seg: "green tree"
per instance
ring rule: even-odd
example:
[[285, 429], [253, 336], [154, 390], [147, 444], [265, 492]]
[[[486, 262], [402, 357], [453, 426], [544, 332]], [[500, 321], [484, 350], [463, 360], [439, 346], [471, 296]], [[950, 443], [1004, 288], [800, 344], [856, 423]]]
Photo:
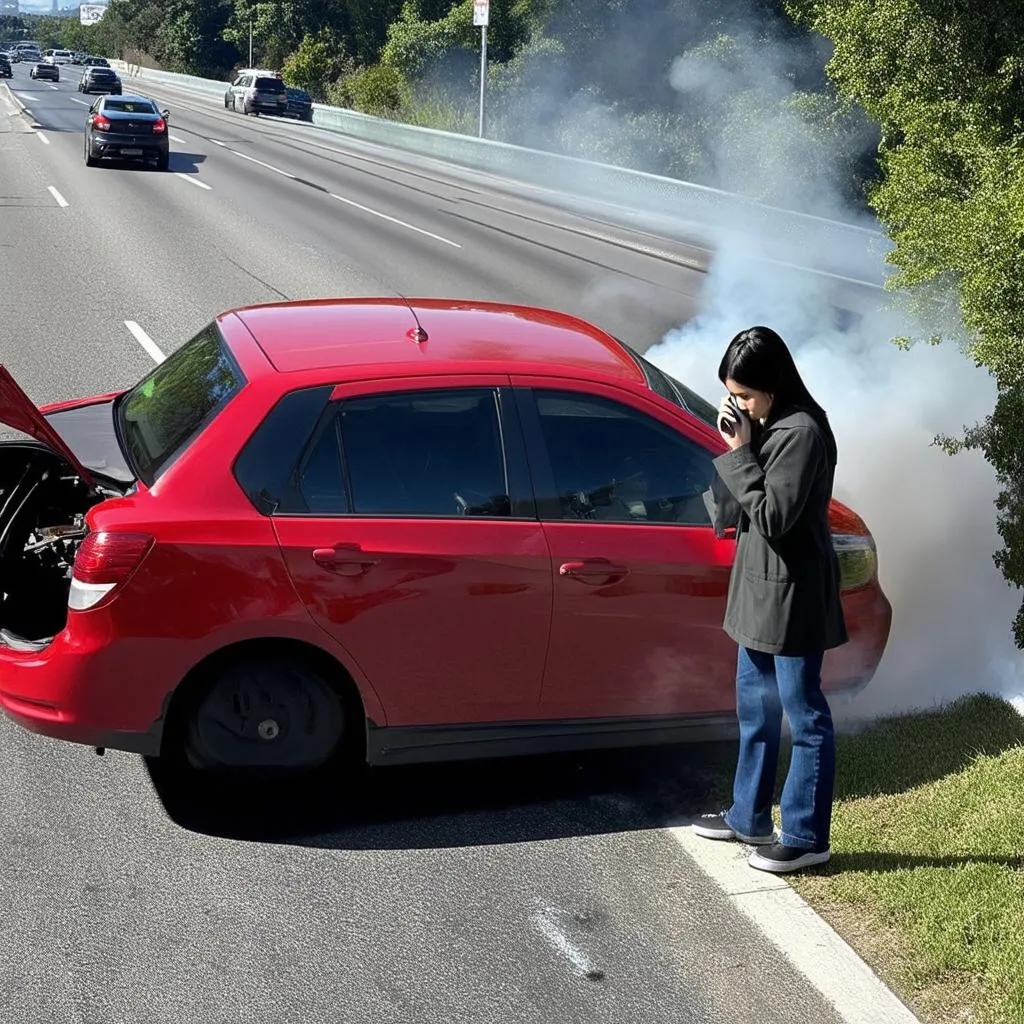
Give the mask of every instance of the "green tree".
[[347, 71], [354, 71], [352, 63], [346, 56], [344, 44], [330, 28], [324, 28], [314, 35], [309, 33], [304, 36], [297, 50], [287, 58], [282, 69], [285, 80], [290, 84], [306, 89], [318, 101], [324, 100], [328, 85]]
[[[826, 69], [844, 95], [860, 104], [881, 127], [880, 159], [884, 178], [871, 192], [871, 202], [896, 245], [889, 258], [895, 269], [888, 287], [907, 290], [923, 309], [939, 289], [951, 288], [957, 298], [970, 354], [994, 376], [998, 397], [993, 414], [958, 438], [941, 439], [947, 450], [980, 449], [995, 469], [1000, 488], [996, 506], [1002, 548], [994, 559], [1012, 585], [1024, 584], [1024, 188], [1024, 0], [833, 0], [786, 0], [792, 15], [833, 42], [834, 53]], [[1024, 648], [1024, 605], [1013, 623], [1016, 643]]]

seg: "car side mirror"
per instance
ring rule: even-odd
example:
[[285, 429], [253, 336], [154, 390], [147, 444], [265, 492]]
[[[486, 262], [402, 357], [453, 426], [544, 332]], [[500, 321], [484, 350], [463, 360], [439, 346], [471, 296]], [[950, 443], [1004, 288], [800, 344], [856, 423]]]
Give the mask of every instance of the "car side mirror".
[[169, 110], [161, 110], [161, 115], [165, 121], [168, 121], [170, 116]]

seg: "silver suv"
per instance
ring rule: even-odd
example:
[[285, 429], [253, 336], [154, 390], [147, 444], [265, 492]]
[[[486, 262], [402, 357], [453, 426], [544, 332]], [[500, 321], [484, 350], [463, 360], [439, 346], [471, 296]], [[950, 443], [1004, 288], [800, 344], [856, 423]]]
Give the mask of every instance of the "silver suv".
[[231, 109], [246, 114], [257, 114], [262, 113], [282, 115], [286, 113], [288, 100], [286, 86], [278, 73], [260, 69], [243, 69], [238, 72], [226, 91], [224, 98], [225, 109]]

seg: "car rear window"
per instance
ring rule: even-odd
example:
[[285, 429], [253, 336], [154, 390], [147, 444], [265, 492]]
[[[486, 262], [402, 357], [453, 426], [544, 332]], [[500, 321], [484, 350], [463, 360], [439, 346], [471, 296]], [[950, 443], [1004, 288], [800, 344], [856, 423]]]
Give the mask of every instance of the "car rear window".
[[96, 68], [90, 68], [88, 74], [93, 78], [112, 78], [116, 76], [112, 69]]
[[119, 439], [136, 477], [148, 486], [198, 437], [245, 384], [245, 377], [224, 342], [216, 325], [212, 323], [158, 366], [118, 402]]
[[154, 115], [158, 112], [154, 105], [147, 101], [138, 101], [116, 100], [107, 99], [104, 104], [103, 108], [104, 112], [122, 112], [134, 114], [147, 114]]
[[260, 77], [256, 79], [255, 88], [262, 91], [284, 92], [286, 88], [283, 82], [279, 79], [268, 77]]

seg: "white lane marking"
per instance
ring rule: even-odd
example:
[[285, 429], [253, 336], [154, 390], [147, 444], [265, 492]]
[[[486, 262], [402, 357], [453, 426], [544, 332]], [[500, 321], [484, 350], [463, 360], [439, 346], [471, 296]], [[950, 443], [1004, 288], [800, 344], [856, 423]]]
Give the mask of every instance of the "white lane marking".
[[214, 139], [210, 139], [209, 141], [223, 148], [227, 148], [227, 144], [221, 141]]
[[707, 876], [722, 889], [730, 903], [753, 922], [763, 933], [835, 1008], [845, 1024], [919, 1024], [917, 1018], [838, 934], [781, 878], [751, 869], [746, 862], [748, 852], [742, 844], [709, 841], [696, 835], [690, 827], [671, 827], [667, 831]]
[[297, 176], [275, 167], [248, 155], [233, 150], [229, 150], [235, 155], [243, 159], [254, 163], [295, 181]]
[[58, 91], [58, 86], [53, 85], [49, 85], [49, 88], [53, 90]]
[[68, 97], [71, 101], [87, 106], [91, 106], [91, 102], [79, 99], [75, 97]]
[[362, 211], [390, 222], [457, 248], [463, 248], [460, 244], [443, 237], [358, 203], [352, 200], [333, 193], [328, 193], [332, 198], [340, 202], [345, 203]]
[[26, 94], [18, 92], [13, 93], [20, 98], [26, 100], [31, 100], [36, 98], [35, 94]]
[[65, 208], [70, 205], [53, 185], [48, 186], [48, 190], [54, 198], [60, 207]]
[[37, 130], [36, 133], [37, 137], [45, 144], [50, 145], [49, 140], [42, 132]]
[[131, 321], [124, 321], [125, 325], [142, 347], [157, 363], [161, 363], [165, 360], [166, 356], [147, 333], [141, 328], [137, 322]]
[[534, 923], [544, 937], [555, 950], [565, 956], [581, 975], [593, 979], [599, 978], [603, 974], [595, 968], [583, 952], [576, 947], [561, 929], [555, 919], [557, 912], [552, 908], [546, 908], [533, 915]]
[[206, 190], [212, 190], [211, 186], [201, 181], [192, 175], [182, 172], [172, 172], [178, 177], [196, 186]]
[[169, 140], [177, 144], [184, 144], [185, 140], [180, 138], [173, 135], [169, 135]]

